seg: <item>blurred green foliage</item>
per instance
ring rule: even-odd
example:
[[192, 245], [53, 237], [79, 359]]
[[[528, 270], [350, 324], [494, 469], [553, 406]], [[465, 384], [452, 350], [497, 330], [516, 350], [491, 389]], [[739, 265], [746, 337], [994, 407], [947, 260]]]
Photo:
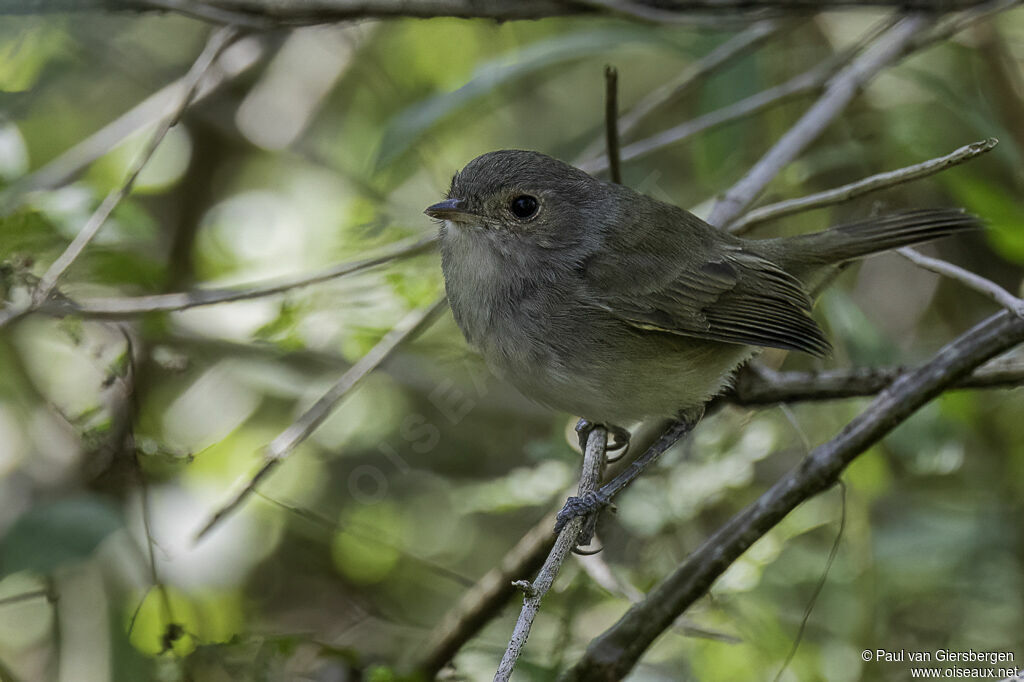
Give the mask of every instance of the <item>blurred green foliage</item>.
[[[400, 350], [267, 479], [242, 510], [197, 544], [196, 531], [258, 468], [264, 448], [408, 311], [427, 305], [443, 291], [436, 255], [428, 254], [275, 296], [124, 321], [29, 318], [0, 329], [0, 669], [19, 679], [404, 680], [445, 614], [572, 487], [578, 461], [565, 432], [571, 416], [550, 414], [488, 376], [448, 316]], [[452, 173], [479, 153], [502, 147], [534, 148], [573, 161], [603, 130], [604, 63], [617, 65], [623, 111], [733, 35], [727, 30], [577, 18], [505, 23], [453, 20], [367, 22], [250, 36], [239, 46], [260, 51], [255, 66], [190, 109], [60, 287], [71, 298], [139, 295], [253, 283], [306, 273], [435, 229], [420, 211], [444, 193]], [[929, 406], [856, 461], [847, 473], [846, 528], [835, 563], [784, 680], [904, 680], [907, 666], [861, 661], [863, 649], [1024, 651], [1023, 441], [1020, 429], [1024, 395], [1019, 389], [951, 393]], [[798, 196], [939, 155], [989, 135], [1003, 139], [996, 152], [939, 176], [764, 226], [757, 236], [810, 231], [882, 209], [961, 204], [990, 223], [985, 235], [936, 244], [933, 250], [1018, 292], [1024, 258], [1023, 90], [1015, 90], [1024, 66], [1024, 12], [1017, 9], [911, 58], [877, 79], [804, 155], [775, 179], [763, 201]], [[0, 218], [0, 282], [6, 301], [20, 301], [109, 191], [117, 186], [153, 128], [145, 127], [61, 186], [21, 195], [19, 182], [186, 71], [210, 29], [180, 16], [6, 17], [0, 29], [0, 179], [21, 205]], [[807, 446], [827, 441], [867, 403], [852, 400], [758, 410], [724, 409], [625, 494], [600, 528], [608, 579], [598, 582], [571, 560], [546, 600], [516, 679], [550, 680], [623, 612], [635, 592], [649, 589], [726, 520], [799, 461]], [[832, 492], [807, 502], [746, 553], [693, 609], [648, 652], [630, 680], [769, 680], [789, 651], [836, 534], [841, 500]], [[837, 348], [827, 361], [767, 352], [762, 361], [792, 369], [911, 364], [995, 309], [991, 301], [884, 255], [845, 271], [817, 308]], [[626, 183], [684, 207], [701, 207], [745, 172], [807, 107], [804, 96], [624, 165]], [[820, 63], [882, 18], [878, 13], [853, 12], [798, 22], [646, 119], [626, 141], [642, 138], [770, 87]], [[506, 608], [461, 650], [452, 679], [489, 679], [510, 634], [514, 608]]]

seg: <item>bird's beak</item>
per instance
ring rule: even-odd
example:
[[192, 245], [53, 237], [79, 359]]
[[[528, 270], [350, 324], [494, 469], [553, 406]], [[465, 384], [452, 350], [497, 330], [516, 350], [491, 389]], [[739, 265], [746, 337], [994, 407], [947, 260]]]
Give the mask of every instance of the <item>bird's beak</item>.
[[458, 217], [468, 215], [469, 213], [466, 202], [460, 199], [447, 199], [425, 208], [424, 213], [432, 218], [441, 219], [457, 219]]

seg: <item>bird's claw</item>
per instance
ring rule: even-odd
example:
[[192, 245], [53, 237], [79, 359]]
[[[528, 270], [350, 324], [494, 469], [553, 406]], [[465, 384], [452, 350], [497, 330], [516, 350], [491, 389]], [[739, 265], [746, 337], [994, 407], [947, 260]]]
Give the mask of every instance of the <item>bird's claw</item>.
[[[631, 440], [631, 435], [629, 431], [621, 427], [613, 426], [609, 426], [608, 429], [611, 436], [611, 440], [606, 447], [606, 460], [610, 463], [616, 462], [624, 457], [628, 454]], [[619, 453], [612, 457], [608, 457], [607, 455], [613, 452]]]
[[556, 518], [554, 533], [559, 534], [570, 521], [578, 517], [584, 517], [584, 521], [576, 544], [583, 547], [589, 544], [595, 532], [598, 513], [610, 505], [610, 498], [599, 490], [595, 491], [589, 491], [582, 496], [570, 496]]
[[598, 426], [602, 426], [607, 429], [611, 437], [606, 447], [606, 454], [622, 450], [615, 458], [608, 457], [607, 461], [612, 462], [619, 460], [627, 453], [631, 436], [629, 431], [621, 427], [610, 425], [603, 425], [581, 418], [575, 426], [581, 452], [585, 452], [590, 433]]

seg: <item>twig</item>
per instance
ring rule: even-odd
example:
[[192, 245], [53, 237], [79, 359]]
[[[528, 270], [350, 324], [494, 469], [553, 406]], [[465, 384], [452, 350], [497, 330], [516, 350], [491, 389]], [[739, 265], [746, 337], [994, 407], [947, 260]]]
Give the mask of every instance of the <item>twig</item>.
[[[618, 127], [620, 136], [625, 137], [648, 115], [668, 102], [679, 98], [689, 90], [692, 86], [748, 51], [760, 45], [778, 32], [784, 23], [776, 21], [760, 21], [737, 34], [685, 68], [674, 80], [659, 87], [647, 94], [627, 112], [618, 117]], [[606, 138], [599, 135], [579, 156], [577, 165], [587, 162], [599, 155]]]
[[465, 592], [454, 607], [450, 609], [435, 630], [425, 648], [426, 652], [416, 664], [416, 669], [427, 679], [433, 679], [442, 668], [448, 663], [461, 647], [497, 615], [516, 591], [513, 581], [537, 571], [552, 548], [556, 539], [551, 530], [557, 518], [554, 511], [548, 514], [526, 532], [513, 548], [504, 555], [498, 564], [477, 581], [473, 587]]
[[217, 509], [197, 533], [194, 541], [199, 541], [230, 514], [237, 510], [256, 489], [259, 483], [268, 475], [302, 442], [325, 420], [344, 397], [354, 389], [404, 342], [431, 324], [445, 308], [447, 301], [443, 296], [426, 308], [411, 312], [401, 320], [368, 352], [347, 371], [329, 390], [267, 446], [264, 453], [264, 463], [248, 481], [226, 504]]
[[939, 274], [959, 282], [993, 300], [1019, 317], [1024, 318], [1024, 300], [1015, 296], [994, 282], [988, 279], [943, 260], [923, 255], [908, 247], [897, 249], [897, 253], [920, 267]]
[[[831, 62], [823, 66], [817, 66], [779, 85], [769, 88], [744, 99], [625, 146], [621, 150], [622, 161], [636, 159], [675, 143], [680, 142], [712, 128], [752, 115], [793, 98], [820, 89], [836, 69]], [[608, 169], [607, 159], [598, 157], [578, 164], [581, 169], [589, 173], [595, 173]]]
[[963, 146], [949, 154], [895, 170], [872, 175], [857, 181], [831, 189], [794, 199], [774, 203], [751, 211], [730, 225], [729, 231], [738, 234], [743, 234], [756, 224], [800, 212], [844, 202], [865, 194], [929, 176], [945, 169], [968, 161], [993, 149], [999, 143], [994, 137]]
[[915, 37], [935, 22], [932, 15], [922, 13], [907, 16], [871, 45], [831, 80], [820, 98], [737, 183], [720, 198], [711, 211], [708, 223], [726, 228], [756, 197], [781, 169], [804, 150], [852, 100], [865, 85], [884, 68], [907, 53]]
[[[18, 179], [0, 192], [0, 215], [8, 214], [17, 208], [27, 193], [57, 188], [67, 182], [92, 163], [115, 148], [134, 133], [157, 122], [185, 96], [189, 86], [189, 75], [176, 80], [150, 96], [119, 117], [30, 174]], [[244, 73], [260, 60], [265, 51], [261, 39], [252, 37], [238, 41], [229, 49], [224, 49], [199, 84], [192, 98], [194, 105]]]
[[802, 502], [834, 485], [842, 471], [858, 456], [927, 403], [981, 364], [1024, 340], [1024, 320], [1004, 311], [985, 320], [944, 347], [927, 364], [905, 374], [879, 394], [866, 409], [830, 441], [820, 446], [751, 505], [736, 515], [698, 548], [690, 557], [651, 591], [643, 602], [630, 608], [619, 621], [591, 642], [582, 658], [561, 679], [589, 681], [619, 679], [626, 675], [654, 639], [691, 605], [708, 591], [716, 579], [748, 548]]
[[69, 245], [43, 275], [33, 297], [37, 304], [47, 299], [61, 276], [83, 251], [118, 204], [131, 190], [137, 178], [168, 131], [178, 120], [193, 98], [203, 76], [221, 51], [239, 36], [238, 31], [230, 26], [215, 31], [186, 75], [183, 79], [184, 93], [181, 99], [160, 124], [148, 143], [133, 164], [124, 182], [107, 196]]
[[605, 70], [606, 92], [605, 105], [606, 150], [611, 181], [616, 184], [622, 184], [620, 162], [619, 133], [617, 125], [618, 113], [618, 101], [617, 70], [612, 65], [606, 65]]
[[121, 317], [153, 312], [178, 311], [196, 307], [264, 297], [323, 282], [359, 272], [384, 263], [417, 255], [433, 248], [437, 240], [436, 234], [427, 237], [403, 241], [388, 247], [377, 255], [354, 261], [338, 264], [312, 274], [243, 288], [213, 289], [135, 297], [94, 298], [77, 301], [52, 299], [38, 307], [39, 311], [57, 314], [76, 314], [88, 317]]
[[[507, 682], [526, 643], [542, 599], [553, 583], [563, 562], [576, 546], [586, 518], [578, 515], [568, 522], [559, 534], [546, 560], [532, 583], [519, 582], [525, 593], [523, 605], [510, 641], [494, 678], [494, 682]], [[583, 497], [597, 489], [600, 483], [602, 468], [604, 461], [607, 433], [604, 428], [594, 428], [589, 435], [585, 452], [578, 491], [579, 496]]]
[[772, 682], [780, 682], [784, 673], [794, 658], [803, 639], [810, 616], [825, 585], [845, 533], [847, 522], [847, 487], [843, 479], [836, 479], [840, 492], [840, 516], [838, 528], [823, 571], [816, 585], [806, 606], [797, 631], [789, 651]]

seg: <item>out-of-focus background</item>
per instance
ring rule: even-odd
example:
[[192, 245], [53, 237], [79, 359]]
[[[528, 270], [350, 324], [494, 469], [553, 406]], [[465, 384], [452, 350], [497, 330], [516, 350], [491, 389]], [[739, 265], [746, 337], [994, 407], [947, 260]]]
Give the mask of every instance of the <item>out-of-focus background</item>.
[[[0, 329], [0, 677], [21, 680], [390, 680], [415, 670], [445, 614], [525, 533], [561, 502], [576, 479], [580, 457], [566, 434], [574, 418], [536, 407], [493, 378], [464, 342], [448, 313], [400, 348], [258, 487], [258, 493], [198, 543], [195, 534], [259, 467], [264, 448], [397, 323], [444, 292], [433, 250], [351, 275], [251, 300], [115, 319], [34, 313]], [[246, 35], [223, 52], [208, 75], [214, 82], [169, 133], [127, 197], [58, 285], [74, 301], [251, 285], [315, 272], [435, 232], [421, 209], [442, 197], [453, 172], [480, 153], [499, 148], [532, 148], [572, 162], [603, 157], [604, 64], [617, 66], [623, 112], [746, 28], [649, 24], [622, 19], [581, 17], [519, 22], [395, 19]], [[1024, 628], [1024, 439], [1020, 388], [953, 392], [932, 403], [850, 467], [845, 536], [785, 680], [906, 680], [907, 667], [861, 661], [862, 649], [1016, 651]], [[168, 104], [141, 104], [185, 75], [213, 29], [187, 17], [95, 14], [5, 17], [0, 25], [0, 282], [9, 305], [19, 302], [126, 174]], [[762, 202], [795, 197], [944, 154], [973, 141], [997, 136], [999, 147], [970, 164], [840, 205], [764, 224], [752, 236], [811, 231], [885, 210], [960, 205], [986, 218], [987, 232], [923, 248], [1019, 291], [1024, 254], [1024, 11], [1014, 10], [977, 25], [888, 69], [771, 185]], [[758, 409], [723, 408], [624, 495], [599, 529], [606, 547], [596, 568], [570, 560], [544, 605], [517, 675], [521, 680], [548, 680], [724, 521], [859, 412], [865, 399]], [[837, 531], [842, 506], [835, 490], [806, 503], [746, 553], [680, 623], [657, 641], [630, 680], [770, 680], [786, 658]], [[912, 365], [997, 308], [994, 302], [886, 254], [846, 270], [815, 310], [836, 348], [827, 360], [769, 352], [762, 362], [787, 369]], [[887, 14], [853, 11], [784, 23], [763, 41], [655, 110], [623, 139], [633, 143], [788, 81], [869, 35]], [[757, 113], [625, 162], [624, 183], [705, 215], [715, 195], [737, 180], [821, 93], [813, 86]], [[510, 633], [519, 600], [514, 599], [456, 655], [453, 679], [489, 679]], [[79, 169], [79, 145], [109, 124], [113, 149]]]

